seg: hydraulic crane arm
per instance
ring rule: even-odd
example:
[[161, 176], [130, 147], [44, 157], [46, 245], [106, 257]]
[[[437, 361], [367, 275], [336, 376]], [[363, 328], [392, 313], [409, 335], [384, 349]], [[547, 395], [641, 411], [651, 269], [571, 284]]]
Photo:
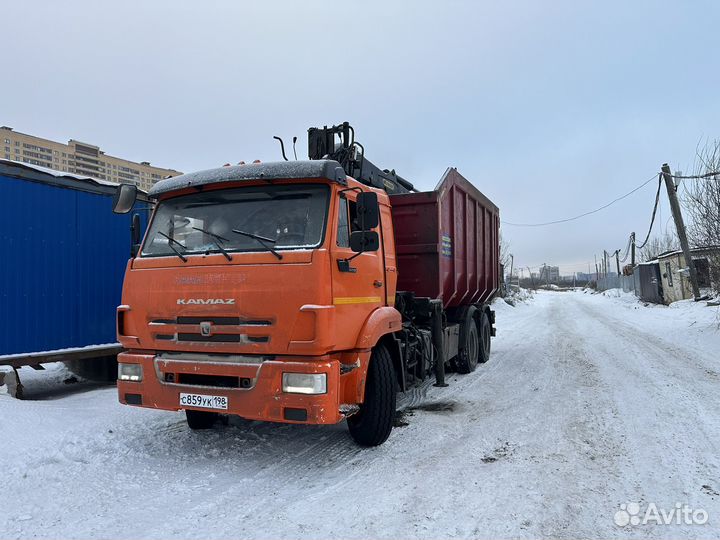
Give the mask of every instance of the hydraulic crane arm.
[[347, 175], [352, 177], [361, 182], [376, 188], [383, 189], [390, 194], [407, 193], [415, 190], [414, 186], [409, 182], [396, 174], [394, 170], [381, 169], [365, 158], [363, 145], [355, 141], [354, 130], [347, 121], [337, 126], [318, 128], [311, 127], [308, 131], [308, 156], [310, 160], [323, 159], [332, 159], [338, 161], [343, 167]]

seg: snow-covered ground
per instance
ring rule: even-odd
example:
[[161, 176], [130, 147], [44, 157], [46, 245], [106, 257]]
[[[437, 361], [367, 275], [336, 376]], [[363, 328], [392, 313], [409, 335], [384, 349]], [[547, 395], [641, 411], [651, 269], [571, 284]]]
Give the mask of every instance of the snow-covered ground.
[[[63, 384], [66, 373], [58, 365], [48, 372], [21, 371], [30, 400], [20, 401], [0, 394], [0, 538], [195, 538], [218, 537], [279, 538], [376, 538], [645, 537], [717, 537], [720, 533], [720, 340], [718, 310], [688, 301], [668, 307], [644, 307], [631, 297], [611, 291], [602, 296], [579, 292], [540, 292], [513, 307], [496, 302], [498, 337], [494, 340], [491, 361], [469, 376], [450, 375], [449, 388], [424, 387], [403, 397], [404, 410], [387, 444], [369, 451], [354, 446], [343, 425], [328, 427], [287, 426], [235, 420], [210, 432], [189, 432], [182, 415], [117, 405], [114, 388], [81, 383]], [[613, 516], [628, 502], [670, 511], [679, 503], [708, 512], [706, 525], [615, 525]]]

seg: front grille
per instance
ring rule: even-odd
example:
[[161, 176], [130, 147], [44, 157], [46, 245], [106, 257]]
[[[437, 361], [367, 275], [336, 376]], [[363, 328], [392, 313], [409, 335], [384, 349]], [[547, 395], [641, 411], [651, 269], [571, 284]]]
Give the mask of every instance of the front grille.
[[[191, 316], [179, 316], [175, 318], [154, 318], [149, 321], [149, 327], [154, 339], [165, 341], [207, 343], [237, 343], [241, 344], [258, 343], [268, 343], [270, 339], [269, 335], [257, 335], [259, 328], [272, 326], [273, 320], [245, 318], [237, 316], [220, 316], [216, 315], [200, 316], [195, 315]], [[210, 323], [209, 336], [203, 332], [204, 323]], [[251, 332], [256, 335], [247, 335]]]
[[198, 333], [179, 333], [177, 339], [178, 341], [185, 342], [216, 342], [239, 343], [266, 343], [270, 340], [268, 336], [248, 336], [244, 334], [215, 334], [208, 336], [204, 336]]
[[158, 325], [176, 324], [193, 325], [203, 322], [210, 322], [216, 325], [258, 326], [270, 326], [273, 322], [269, 320], [259, 320], [245, 319], [238, 317], [214, 316], [180, 316], [175, 319], [155, 319], [150, 321], [151, 324]]

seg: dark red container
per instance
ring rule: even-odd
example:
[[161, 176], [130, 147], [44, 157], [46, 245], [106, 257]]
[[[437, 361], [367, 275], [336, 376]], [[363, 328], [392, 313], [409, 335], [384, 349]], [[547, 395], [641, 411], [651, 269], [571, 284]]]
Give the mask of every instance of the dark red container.
[[487, 302], [497, 292], [499, 279], [499, 209], [454, 168], [448, 168], [434, 191], [392, 195], [391, 199], [398, 268], [398, 291], [411, 291], [420, 297], [442, 298], [445, 308]]

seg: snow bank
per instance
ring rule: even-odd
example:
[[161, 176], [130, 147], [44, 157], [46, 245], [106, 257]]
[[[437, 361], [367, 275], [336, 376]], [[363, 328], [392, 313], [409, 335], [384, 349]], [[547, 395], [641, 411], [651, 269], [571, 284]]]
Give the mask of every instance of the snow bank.
[[514, 307], [519, 303], [525, 303], [531, 301], [533, 298], [533, 294], [530, 290], [523, 288], [510, 287], [505, 298], [498, 298], [493, 301], [493, 306], [501, 302]]

